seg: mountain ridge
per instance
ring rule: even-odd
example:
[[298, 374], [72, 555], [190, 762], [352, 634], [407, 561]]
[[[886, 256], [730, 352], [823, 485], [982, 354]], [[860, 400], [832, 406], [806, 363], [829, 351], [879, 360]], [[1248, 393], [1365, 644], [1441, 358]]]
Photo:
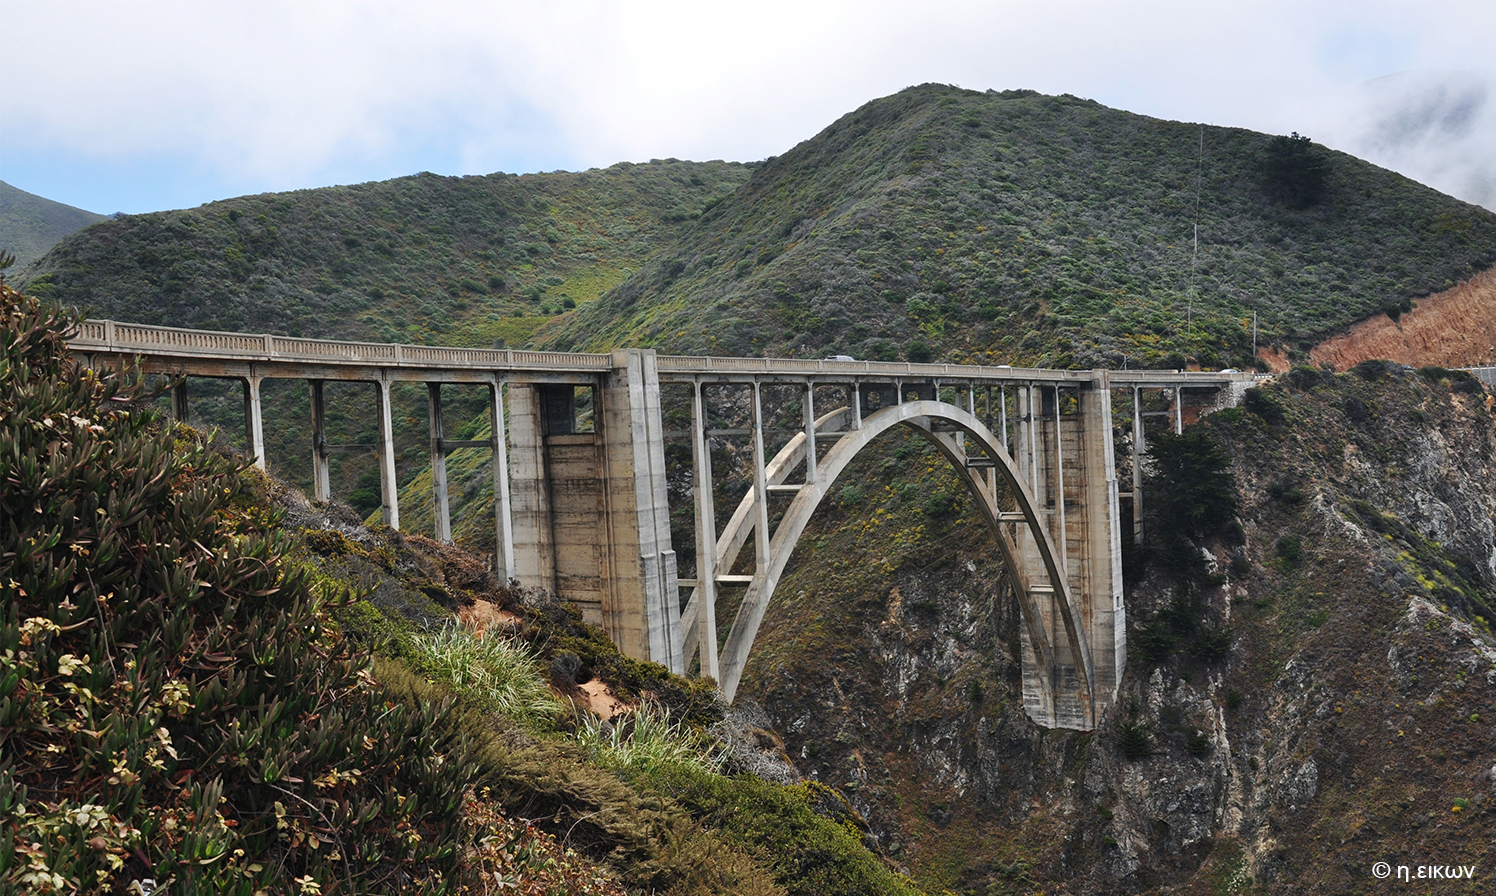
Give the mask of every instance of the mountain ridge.
[[0, 180], [0, 250], [8, 251], [15, 255], [15, 266], [22, 269], [66, 237], [83, 228], [106, 219], [104, 215], [70, 206], [20, 189]]
[[[1264, 337], [1301, 352], [1337, 327], [1442, 289], [1496, 262], [1496, 216], [1344, 154], [1294, 143], [1328, 171], [1321, 199], [1301, 208], [1283, 200], [1269, 173], [1276, 138], [1240, 129], [1169, 122], [1110, 109], [1092, 101], [1017, 91], [982, 93], [924, 84], [866, 104], [760, 168], [737, 195], [707, 211], [678, 243], [541, 342], [546, 347], [577, 348], [629, 343], [691, 353], [806, 355], [831, 351], [884, 360], [907, 356], [911, 342], [950, 360], [992, 359], [1049, 366], [1183, 366], [1179, 353], [1206, 366], [1248, 366], [1253, 311]], [[1197, 200], [1202, 250], [1193, 262], [1189, 248]]]

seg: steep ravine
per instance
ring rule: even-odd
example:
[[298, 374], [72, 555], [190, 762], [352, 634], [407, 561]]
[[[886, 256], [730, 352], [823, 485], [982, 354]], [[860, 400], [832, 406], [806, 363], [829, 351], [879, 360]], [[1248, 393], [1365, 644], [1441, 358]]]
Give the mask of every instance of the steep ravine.
[[[768, 615], [742, 691], [762, 703], [803, 772], [844, 789], [885, 848], [928, 886], [966, 893], [1349, 892], [1374, 889], [1373, 863], [1496, 866], [1489, 838], [1496, 778], [1496, 655], [1489, 628], [1496, 589], [1496, 467], [1490, 397], [1462, 375], [1416, 374], [1373, 362], [1339, 377], [1299, 371], [1202, 423], [1229, 451], [1241, 506], [1238, 523], [1200, 545], [1207, 555], [1192, 625], [1227, 635], [1214, 649], [1202, 634], [1145, 649], [1138, 634], [1183, 586], [1157, 562], [1128, 591], [1133, 650], [1119, 701], [1096, 733], [1046, 732], [1026, 721], [1019, 702], [1015, 611], [988, 539], [975, 517], [929, 498], [955, 488], [933, 459], [897, 443], [850, 475], [840, 501], [807, 533], [818, 563], [787, 576]], [[1479, 879], [1444, 883], [1449, 892], [1478, 892]], [[924, 474], [918, 487], [900, 484], [911, 472]]]

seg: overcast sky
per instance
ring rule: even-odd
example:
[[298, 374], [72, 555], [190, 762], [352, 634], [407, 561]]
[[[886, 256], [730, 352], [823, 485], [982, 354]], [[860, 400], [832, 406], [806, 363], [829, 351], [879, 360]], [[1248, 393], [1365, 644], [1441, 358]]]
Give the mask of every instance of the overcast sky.
[[1229, 2], [936, 0], [922, 2], [765, 0], [744, 4], [673, 2], [282, 0], [6, 0], [5, 78], [0, 93], [0, 181], [103, 214], [187, 207], [229, 196], [381, 179], [425, 170], [445, 174], [571, 170], [653, 158], [755, 160], [778, 154], [870, 99], [931, 80], [977, 89], [1027, 88], [1092, 98], [1110, 106], [1159, 117], [1300, 134], [1378, 162], [1470, 201], [1496, 208], [1495, 4], [1487, 0]]

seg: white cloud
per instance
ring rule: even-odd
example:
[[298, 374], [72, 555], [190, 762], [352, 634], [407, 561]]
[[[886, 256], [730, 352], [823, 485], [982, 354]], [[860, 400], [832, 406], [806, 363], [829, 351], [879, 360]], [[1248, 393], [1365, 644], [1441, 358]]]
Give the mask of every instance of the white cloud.
[[[1145, 114], [1305, 134], [1352, 151], [1370, 152], [1391, 105], [1420, 102], [1375, 87], [1367, 100], [1355, 85], [1401, 71], [1481, 64], [1496, 26], [1496, 5], [1472, 2], [1336, 2], [1134, 3], [940, 0], [924, 3], [772, 0], [733, 6], [679, 0], [526, 2], [333, 0], [248, 2], [12, 0], [7, 9], [8, 71], [0, 125], [24, 124], [28, 152], [55, 150], [71, 157], [184, 159], [217, 175], [229, 191], [311, 186], [429, 168], [450, 173], [579, 167], [655, 157], [756, 159], [783, 151], [865, 101], [923, 81], [1072, 93]], [[1458, 141], [1426, 137], [1381, 150], [1379, 158], [1452, 190], [1489, 189], [1490, 112]]]

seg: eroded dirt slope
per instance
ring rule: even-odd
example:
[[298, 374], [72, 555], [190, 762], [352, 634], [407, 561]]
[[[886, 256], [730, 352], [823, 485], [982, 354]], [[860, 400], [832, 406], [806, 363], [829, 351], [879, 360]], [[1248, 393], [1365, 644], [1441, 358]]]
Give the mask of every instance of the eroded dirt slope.
[[1490, 268], [1450, 289], [1420, 300], [1415, 308], [1395, 321], [1383, 314], [1361, 322], [1346, 333], [1329, 339], [1312, 350], [1309, 358], [1316, 364], [1343, 371], [1366, 359], [1385, 359], [1415, 366], [1434, 365], [1450, 368], [1496, 364], [1496, 268]]

